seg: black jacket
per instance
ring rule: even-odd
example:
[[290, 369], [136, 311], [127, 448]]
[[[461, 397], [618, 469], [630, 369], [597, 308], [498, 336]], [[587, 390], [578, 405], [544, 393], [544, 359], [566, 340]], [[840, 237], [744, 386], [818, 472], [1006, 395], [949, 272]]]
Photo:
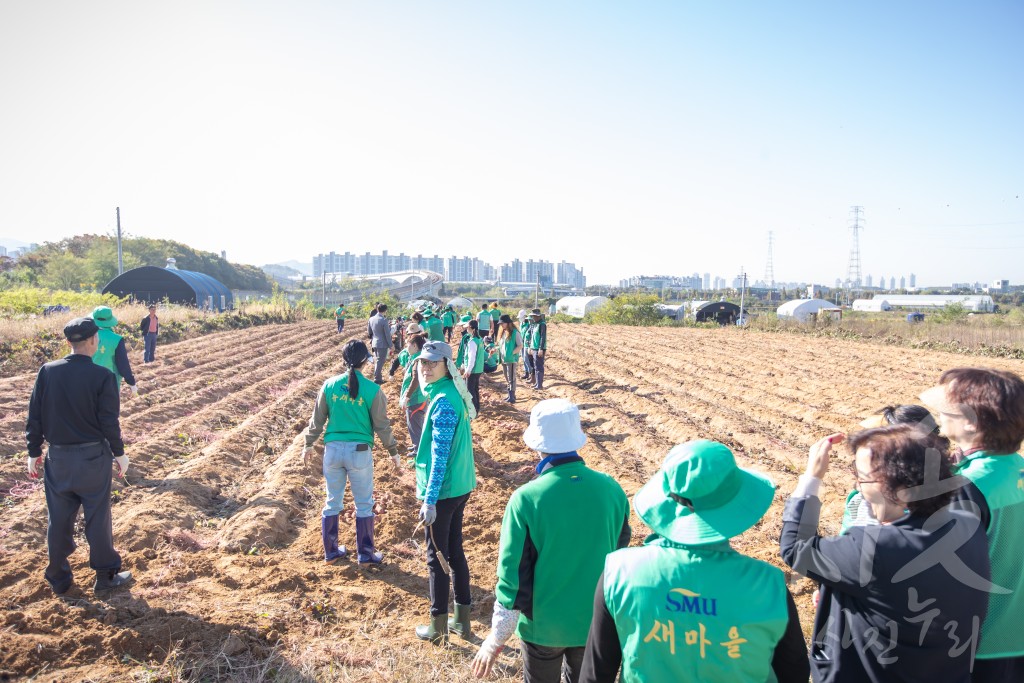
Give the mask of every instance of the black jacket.
[[71, 354], [60, 360], [45, 364], [39, 371], [30, 399], [26, 431], [28, 454], [33, 457], [41, 456], [44, 440], [53, 445], [73, 445], [107, 440], [115, 457], [124, 454], [124, 448], [119, 423], [120, 402], [115, 376], [111, 371], [94, 363], [90, 356]]
[[[149, 332], [150, 319], [150, 315], [146, 315], [141, 321], [140, 326], [140, 331], [143, 335]], [[157, 334], [159, 331], [160, 323], [158, 318], [157, 325]]]
[[811, 642], [811, 674], [815, 683], [912, 681], [962, 683], [970, 682], [970, 668], [987, 608], [988, 595], [983, 589], [990, 577], [986, 532], [977, 518], [947, 506], [930, 517], [909, 514], [889, 524], [853, 527], [843, 536], [824, 538], [816, 534], [821, 504], [816, 496], [790, 498], [785, 505], [780, 543], [783, 560], [794, 570], [823, 584]]

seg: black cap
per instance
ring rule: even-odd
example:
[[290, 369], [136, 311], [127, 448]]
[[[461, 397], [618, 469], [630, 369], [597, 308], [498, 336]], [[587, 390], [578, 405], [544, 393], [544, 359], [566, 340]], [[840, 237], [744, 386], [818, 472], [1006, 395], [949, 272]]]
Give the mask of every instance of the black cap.
[[499, 318], [499, 322], [502, 323], [513, 323], [511, 316], [507, 314], [502, 314]]
[[99, 328], [94, 320], [90, 317], [80, 317], [72, 320], [66, 324], [63, 330], [65, 336], [68, 341], [76, 343], [87, 340], [97, 334]]

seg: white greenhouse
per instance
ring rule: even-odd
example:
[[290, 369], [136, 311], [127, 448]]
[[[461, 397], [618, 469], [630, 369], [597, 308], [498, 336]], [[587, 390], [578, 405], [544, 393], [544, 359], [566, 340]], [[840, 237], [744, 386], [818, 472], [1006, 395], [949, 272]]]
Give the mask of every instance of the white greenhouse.
[[994, 303], [990, 295], [902, 295], [890, 296], [886, 295], [886, 299], [892, 307], [911, 309], [930, 309], [943, 308], [952, 304], [960, 304], [967, 310], [973, 312], [994, 312]]
[[853, 301], [852, 306], [852, 311], [869, 312], [879, 312], [888, 311], [892, 308], [887, 299], [874, 298], [872, 299], [858, 299]]
[[777, 309], [777, 316], [781, 319], [793, 319], [801, 322], [805, 322], [816, 317], [823, 311], [834, 311], [841, 310], [832, 302], [820, 299], [800, 299], [786, 302]]
[[455, 297], [449, 301], [447, 305], [451, 305], [454, 309], [459, 310], [467, 309], [472, 310], [476, 308], [471, 300], [464, 297]]
[[568, 296], [560, 299], [556, 302], [555, 306], [557, 313], [564, 313], [573, 317], [582, 318], [588, 313], [593, 312], [600, 308], [610, 300], [606, 297], [602, 296]]

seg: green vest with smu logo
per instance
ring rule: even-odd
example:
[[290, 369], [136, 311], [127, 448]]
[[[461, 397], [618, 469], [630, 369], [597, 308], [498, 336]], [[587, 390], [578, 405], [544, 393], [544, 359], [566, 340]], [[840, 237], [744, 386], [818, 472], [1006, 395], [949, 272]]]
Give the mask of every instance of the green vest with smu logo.
[[447, 399], [458, 417], [458, 421], [451, 446], [451, 451], [438, 499], [455, 498], [471, 492], [476, 486], [476, 481], [470, 424], [463, 400], [450, 377], [444, 377], [427, 386], [424, 391], [430, 402], [427, 407], [422, 434], [415, 460], [417, 489], [417, 499], [425, 499], [431, 470], [433, 438], [433, 412], [438, 400]]
[[93, 358], [94, 363], [108, 369], [113, 372], [116, 378], [116, 386], [120, 388], [122, 378], [117, 369], [115, 362], [115, 352], [118, 345], [123, 338], [109, 329], [101, 328], [98, 332], [98, 346]]
[[358, 388], [358, 397], [351, 398], [348, 391], [348, 373], [328, 379], [324, 386], [324, 394], [328, 404], [328, 418], [324, 432], [324, 443], [339, 441], [373, 444], [374, 436], [370, 412], [370, 407], [380, 389], [378, 385], [357, 372]]
[[991, 570], [991, 582], [996, 586], [1009, 589], [1009, 593], [997, 591], [990, 593], [987, 616], [982, 625], [977, 657], [981, 659], [1018, 657], [1024, 654], [1024, 631], [1021, 627], [1021, 616], [1024, 612], [1024, 574], [1022, 568], [1024, 553], [1024, 458], [1019, 454], [995, 455], [981, 451], [969, 455], [956, 467], [956, 472], [970, 480], [981, 492], [990, 510], [991, 518], [986, 534], [988, 539]]
[[619, 550], [607, 556], [604, 573], [604, 595], [607, 608], [615, 623], [623, 653], [621, 677], [622, 682], [696, 681], [730, 683], [776, 681], [770, 662], [788, 623], [787, 590], [782, 570], [736, 552], [726, 543], [698, 548], [675, 544], [657, 536], [642, 547]]

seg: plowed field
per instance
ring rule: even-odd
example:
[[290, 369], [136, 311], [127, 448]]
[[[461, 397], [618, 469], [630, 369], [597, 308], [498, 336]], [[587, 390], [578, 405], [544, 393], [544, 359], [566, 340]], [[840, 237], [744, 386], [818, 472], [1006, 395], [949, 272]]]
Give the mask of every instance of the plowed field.
[[[142, 366], [140, 350], [131, 355], [144, 394], [122, 400], [122, 427], [132, 463], [127, 484], [115, 482], [114, 539], [135, 579], [131, 587], [99, 600], [93, 596], [85, 538], [71, 560], [79, 586], [58, 600], [44, 581], [46, 513], [42, 490], [24, 476], [24, 421], [34, 374], [0, 379], [0, 497], [0, 678], [73, 681], [173, 680], [206, 674], [209, 680], [391, 680], [427, 678], [430, 669], [447, 671], [448, 680], [469, 679], [468, 664], [477, 646], [454, 637], [450, 648], [439, 650], [416, 640], [412, 630], [428, 612], [426, 573], [411, 471], [377, 459], [378, 547], [386, 554], [384, 567], [361, 569], [352, 558], [330, 567], [323, 564], [319, 520], [323, 494], [319, 460], [308, 470], [300, 464], [301, 436], [323, 379], [343, 371], [339, 347], [362, 327], [353, 320], [346, 335], [336, 335], [331, 322], [311, 322], [221, 333], [158, 348], [158, 362]], [[519, 389], [519, 404], [502, 404], [497, 377], [482, 382], [483, 415], [472, 425], [480, 486], [470, 499], [465, 532], [473, 583], [475, 629], [481, 637], [489, 627], [500, 520], [509, 493], [532, 477], [536, 458], [520, 441], [531, 407], [539, 399], [559, 395], [579, 404], [590, 441], [581, 452], [591, 466], [615, 475], [630, 496], [653, 474], [671, 445], [694, 438], [718, 439], [733, 448], [742, 464], [769, 473], [780, 487], [776, 502], [761, 523], [733, 542], [744, 552], [779, 565], [776, 543], [782, 504], [803, 466], [807, 446], [827, 432], [852, 429], [861, 418], [887, 404], [912, 401], [948, 367], [972, 363], [967, 357], [866, 344], [726, 330], [646, 329], [552, 324], [546, 390]], [[825, 532], [838, 530], [842, 498], [853, 482], [847, 468], [838, 464], [825, 482]], [[396, 434], [403, 445], [407, 438], [394, 379], [384, 385]], [[792, 584], [807, 632], [811, 624], [810, 583], [794, 577]], [[520, 671], [513, 650], [502, 655], [499, 677], [514, 677]], [[985, 360], [984, 364], [1024, 373], [1024, 362]], [[634, 545], [648, 533], [634, 516]], [[340, 540], [354, 547], [351, 517]]]

